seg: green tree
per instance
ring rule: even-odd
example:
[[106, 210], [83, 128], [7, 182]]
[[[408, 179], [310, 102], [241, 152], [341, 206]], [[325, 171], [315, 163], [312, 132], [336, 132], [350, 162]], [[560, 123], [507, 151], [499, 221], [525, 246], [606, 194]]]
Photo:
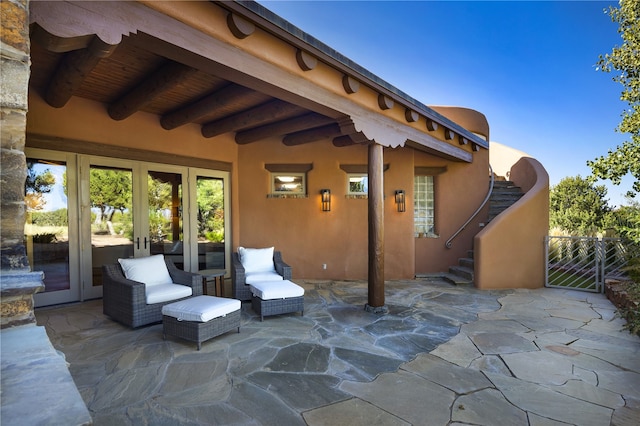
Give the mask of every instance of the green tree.
[[622, 206], [617, 209], [613, 212], [613, 216], [614, 220], [613, 227], [618, 235], [633, 242], [638, 245], [640, 245], [640, 202], [639, 202], [630, 198], [628, 200], [628, 205]]
[[44, 206], [44, 199], [43, 194], [50, 193], [55, 185], [56, 181], [54, 174], [48, 168], [40, 172], [36, 171], [34, 167], [37, 163], [33, 161], [27, 160], [27, 175], [25, 183], [25, 201], [28, 211], [41, 210]]
[[608, 180], [615, 184], [620, 184], [622, 178], [630, 173], [634, 177], [633, 190], [627, 195], [634, 196], [636, 192], [640, 192], [640, 0], [620, 0], [618, 8], [610, 7], [608, 11], [612, 21], [619, 25], [618, 31], [622, 39], [622, 46], [614, 46], [611, 53], [599, 57], [598, 68], [607, 73], [614, 73], [613, 80], [621, 84], [623, 88], [620, 99], [628, 104], [630, 108], [623, 110], [622, 119], [616, 131], [630, 134], [631, 140], [625, 142], [614, 150], [609, 150], [607, 154], [587, 163], [595, 177]]
[[224, 241], [224, 207], [222, 179], [198, 179], [197, 184], [198, 226], [198, 236], [205, 238], [209, 241], [218, 242]]
[[605, 185], [594, 185], [589, 179], [585, 179], [579, 176], [565, 178], [550, 189], [550, 226], [560, 228], [575, 236], [583, 236], [592, 235], [604, 229], [610, 220], [610, 208], [606, 199], [607, 191]]
[[96, 216], [96, 223], [110, 222], [115, 212], [118, 211], [123, 212], [131, 207], [132, 193], [132, 188], [131, 175], [129, 172], [110, 169], [91, 168], [89, 187], [91, 203], [91, 207], [100, 209], [100, 214]]

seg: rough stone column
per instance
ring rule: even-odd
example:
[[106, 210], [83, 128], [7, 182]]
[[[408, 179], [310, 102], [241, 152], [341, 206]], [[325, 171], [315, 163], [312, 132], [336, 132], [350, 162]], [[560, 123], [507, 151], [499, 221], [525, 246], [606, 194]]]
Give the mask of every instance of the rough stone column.
[[31, 273], [24, 244], [24, 230], [26, 207], [24, 200], [24, 187], [26, 176], [26, 161], [24, 152], [26, 137], [26, 119], [28, 104], [28, 85], [30, 73], [30, 46], [28, 20], [29, 0], [0, 0], [0, 14], [2, 18], [0, 33], [0, 66], [2, 70], [0, 74], [0, 156], [1, 160], [0, 177], [0, 309], [0, 327], [3, 328], [35, 322], [33, 311], [33, 294], [43, 289], [42, 273]]
[[30, 72], [28, 16], [28, 0], [2, 0], [0, 4], [1, 8], [2, 22], [0, 37], [0, 63], [2, 70], [0, 77], [0, 114], [1, 160], [0, 181], [1, 185], [0, 204], [1, 210], [0, 267], [1, 271], [12, 270], [28, 271], [29, 267], [23, 242], [25, 214], [24, 187], [26, 176], [26, 164], [24, 151], [26, 135], [26, 122], [28, 91], [28, 84]]

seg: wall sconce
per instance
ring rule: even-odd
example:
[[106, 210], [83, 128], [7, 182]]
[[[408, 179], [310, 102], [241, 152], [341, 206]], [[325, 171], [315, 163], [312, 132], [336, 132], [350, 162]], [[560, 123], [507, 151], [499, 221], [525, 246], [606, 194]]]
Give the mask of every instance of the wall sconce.
[[323, 189], [320, 191], [321, 195], [322, 211], [327, 212], [331, 210], [331, 191], [328, 189]]
[[406, 210], [405, 195], [405, 191], [403, 190], [396, 190], [395, 193], [395, 202], [397, 207], [397, 211], [400, 212], [405, 212]]

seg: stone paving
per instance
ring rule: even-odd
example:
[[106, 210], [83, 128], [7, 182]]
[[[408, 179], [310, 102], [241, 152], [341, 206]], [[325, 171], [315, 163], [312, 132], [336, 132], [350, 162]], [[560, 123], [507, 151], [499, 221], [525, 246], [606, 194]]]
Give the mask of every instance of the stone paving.
[[368, 313], [363, 309], [367, 299], [367, 282], [358, 281], [295, 281], [305, 288], [305, 313], [267, 317], [262, 323], [249, 304], [243, 302], [241, 333], [231, 332], [204, 343], [198, 352], [194, 344], [174, 338], [163, 341], [161, 324], [131, 330], [104, 317], [100, 300], [65, 307], [35, 310], [38, 323], [45, 326], [54, 347], [65, 354], [72, 375], [96, 425], [172, 425], [462, 425], [636, 425], [640, 423], [640, 338], [622, 330], [623, 322], [615, 316], [615, 308], [603, 295], [554, 289], [487, 291], [457, 287], [435, 280], [387, 281], [386, 287], [387, 316]]

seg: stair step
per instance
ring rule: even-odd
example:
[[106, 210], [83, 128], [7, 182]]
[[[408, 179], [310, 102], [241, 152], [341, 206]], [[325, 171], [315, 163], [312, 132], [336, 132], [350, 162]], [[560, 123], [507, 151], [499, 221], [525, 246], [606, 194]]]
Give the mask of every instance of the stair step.
[[490, 198], [490, 202], [501, 201], [516, 201], [522, 198], [523, 194], [520, 192], [518, 193], [511, 193], [493, 194]]
[[443, 280], [452, 284], [457, 285], [473, 286], [473, 281], [454, 274], [448, 273], [444, 273], [440, 276]]
[[473, 269], [462, 266], [453, 266], [449, 268], [449, 273], [457, 275], [461, 277], [470, 281], [473, 281], [474, 277], [474, 273]]
[[472, 258], [460, 258], [459, 261], [459, 265], [466, 268], [473, 270], [474, 266], [474, 259]]

